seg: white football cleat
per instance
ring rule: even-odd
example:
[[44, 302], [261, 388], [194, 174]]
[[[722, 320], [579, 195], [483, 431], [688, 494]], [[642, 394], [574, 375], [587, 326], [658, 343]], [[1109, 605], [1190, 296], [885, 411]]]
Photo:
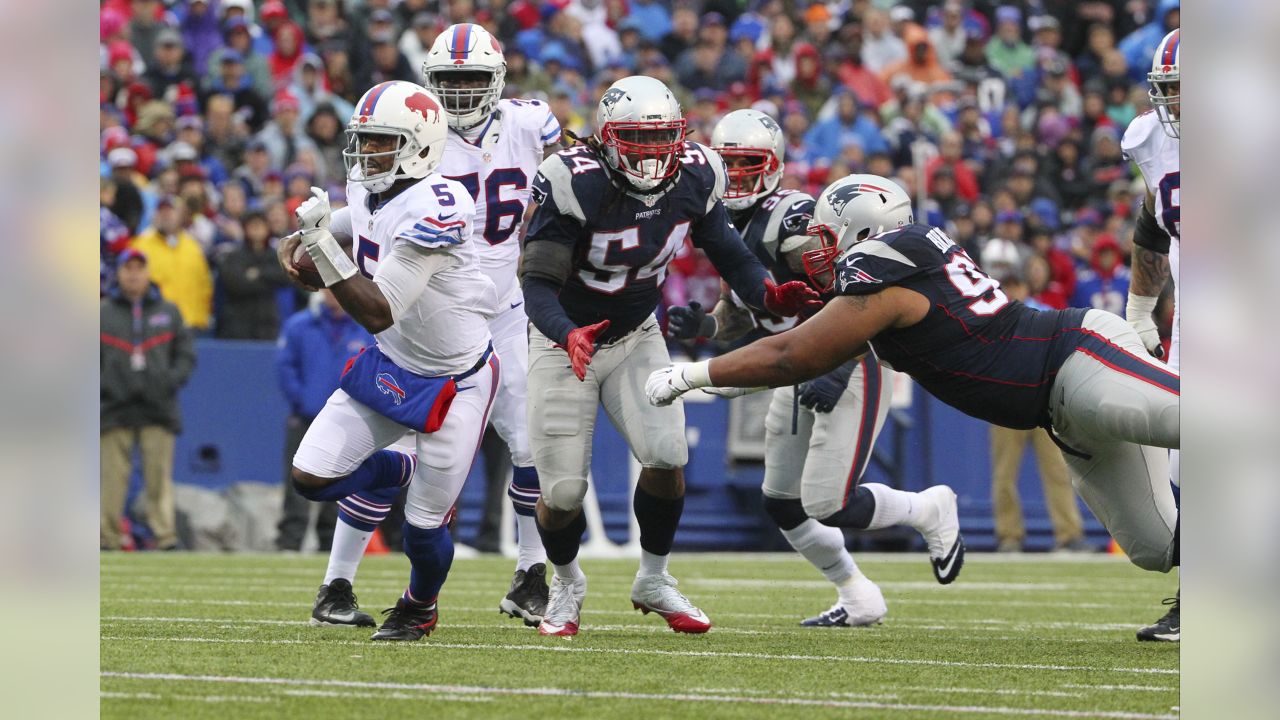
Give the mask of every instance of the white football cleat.
[[887, 614], [887, 606], [880, 588], [868, 578], [864, 576], [854, 582], [853, 588], [856, 600], [853, 604], [845, 604], [839, 601], [828, 610], [819, 615], [802, 621], [800, 626], [809, 627], [863, 627], [879, 624]]
[[670, 628], [675, 632], [692, 633], [705, 633], [712, 627], [708, 617], [676, 589], [677, 581], [670, 575], [664, 573], [660, 575], [637, 577], [633, 584], [631, 598], [634, 608], [641, 610], [645, 614], [655, 612], [665, 619]]
[[538, 634], [556, 636], [573, 636], [578, 634], [581, 610], [585, 596], [587, 585], [585, 575], [574, 582], [565, 581], [558, 576], [554, 576], [549, 588], [549, 595], [546, 610], [538, 627]]
[[933, 573], [940, 584], [948, 584], [954, 581], [959, 574], [964, 562], [965, 546], [959, 530], [958, 511], [956, 495], [952, 489], [943, 484], [925, 489], [919, 493], [919, 497], [935, 504], [931, 521], [919, 530], [927, 542]]

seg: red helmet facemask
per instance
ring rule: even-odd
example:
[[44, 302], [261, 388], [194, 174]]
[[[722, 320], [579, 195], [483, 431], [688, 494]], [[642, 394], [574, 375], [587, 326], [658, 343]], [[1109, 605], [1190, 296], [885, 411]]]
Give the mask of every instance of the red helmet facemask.
[[[779, 163], [775, 154], [771, 151], [751, 148], [718, 147], [714, 148], [726, 161], [729, 182], [723, 195], [724, 199], [736, 199], [754, 196], [764, 191], [764, 180], [766, 176], [777, 171]], [[749, 164], [735, 164], [728, 161], [732, 158], [749, 158], [753, 161]]]
[[[682, 118], [676, 120], [660, 121], [608, 122], [600, 131], [601, 140], [604, 145], [615, 149], [618, 154], [619, 169], [627, 175], [644, 180], [664, 180], [676, 174], [679, 168], [678, 154], [682, 152], [686, 133], [686, 120]], [[647, 161], [657, 161], [653, 176], [646, 174], [645, 165]]]

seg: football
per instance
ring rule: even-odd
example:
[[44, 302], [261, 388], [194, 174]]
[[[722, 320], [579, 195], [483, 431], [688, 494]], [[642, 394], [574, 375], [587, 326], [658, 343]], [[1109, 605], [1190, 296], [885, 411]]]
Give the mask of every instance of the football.
[[[324, 284], [313, 260], [300, 242], [293, 252], [292, 263], [299, 274], [301, 281], [307, 285], [316, 288], [323, 288]], [[340, 247], [350, 256], [353, 242], [352, 237], [339, 234], [334, 234]]]

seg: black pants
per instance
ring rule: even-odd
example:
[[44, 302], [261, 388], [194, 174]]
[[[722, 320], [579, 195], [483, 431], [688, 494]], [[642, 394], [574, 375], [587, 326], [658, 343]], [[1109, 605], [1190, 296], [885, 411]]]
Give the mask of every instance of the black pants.
[[[290, 480], [292, 461], [309, 426], [311, 421], [292, 414], [287, 421], [284, 460], [285, 467], [283, 508], [282, 517], [278, 526], [277, 549], [296, 551], [301, 549], [309, 520], [312, 502], [304, 498], [295, 491]], [[337, 505], [333, 502], [321, 503], [316, 524], [316, 534], [320, 551], [328, 552], [331, 547], [337, 516]]]

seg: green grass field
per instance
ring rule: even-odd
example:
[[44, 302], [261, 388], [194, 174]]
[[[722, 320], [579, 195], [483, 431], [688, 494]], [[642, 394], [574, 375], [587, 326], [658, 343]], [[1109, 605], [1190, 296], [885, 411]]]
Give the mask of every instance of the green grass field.
[[[659, 618], [632, 611], [628, 598], [634, 560], [583, 560], [590, 581], [581, 634], [573, 639], [543, 638], [495, 609], [510, 579], [511, 561], [492, 557], [458, 560], [441, 596], [441, 625], [432, 636], [411, 644], [374, 644], [365, 629], [312, 628], [306, 623], [326, 558], [306, 555], [225, 556], [154, 553], [101, 556], [102, 718], [382, 718], [386, 717], [503, 718], [864, 718], [1021, 717], [1169, 718], [1178, 716], [1178, 645], [1136, 643], [1133, 629], [1154, 619], [1177, 578], [1142, 572], [1121, 559], [1101, 557], [1060, 561], [1046, 556], [970, 556], [959, 580], [947, 588], [934, 583], [924, 555], [862, 556], [858, 564], [883, 589], [891, 611], [882, 626], [866, 629], [801, 629], [798, 620], [828, 607], [835, 593], [798, 555], [677, 554], [671, 565], [683, 591], [713, 618], [715, 628], [705, 636], [675, 635]], [[361, 601], [370, 612], [392, 605], [407, 579], [407, 561], [398, 555], [366, 558], [355, 585]]]

